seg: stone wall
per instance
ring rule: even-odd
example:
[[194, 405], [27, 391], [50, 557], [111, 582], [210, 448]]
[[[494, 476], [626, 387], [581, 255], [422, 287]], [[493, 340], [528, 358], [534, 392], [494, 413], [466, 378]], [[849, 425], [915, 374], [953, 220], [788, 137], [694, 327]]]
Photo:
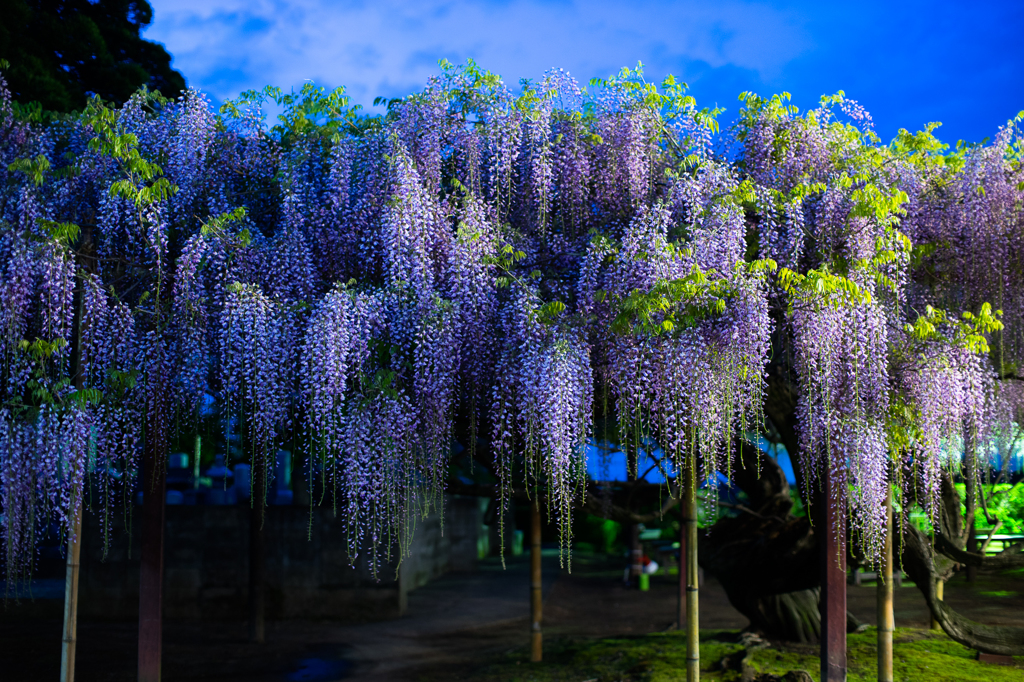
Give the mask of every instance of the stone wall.
[[[330, 508], [310, 508], [295, 506], [273, 506], [266, 508], [267, 586], [267, 619], [316, 618], [351, 621], [377, 620], [396, 617], [405, 609], [406, 593], [451, 570], [473, 570], [484, 545], [486, 554], [488, 527], [482, 524], [486, 503], [479, 498], [447, 497], [444, 519], [436, 512], [417, 522], [407, 557], [396, 572], [397, 561], [380, 559], [375, 576], [368, 563], [369, 552], [362, 552], [354, 567], [348, 566], [344, 519], [336, 518]], [[166, 510], [164, 609], [168, 619], [243, 619], [247, 616], [249, 511], [248, 506], [170, 506]], [[137, 617], [139, 573], [139, 517], [134, 518], [131, 534], [116, 528], [105, 554], [97, 517], [87, 513], [83, 538], [79, 613], [84, 618], [131, 619]]]

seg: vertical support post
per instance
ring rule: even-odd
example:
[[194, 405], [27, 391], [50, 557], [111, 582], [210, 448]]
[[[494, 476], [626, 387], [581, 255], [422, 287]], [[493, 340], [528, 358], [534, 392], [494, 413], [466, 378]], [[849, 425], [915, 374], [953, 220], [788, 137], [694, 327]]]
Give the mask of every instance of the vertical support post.
[[[846, 682], [847, 664], [846, 637], [846, 574], [845, 519], [832, 500], [838, 496], [832, 494], [834, 483], [829, 475], [825, 475], [820, 507], [820, 561], [822, 582], [820, 603], [821, 623], [821, 682]], [[845, 495], [845, 491], [840, 491], [840, 495]]]
[[[84, 491], [77, 485], [73, 487], [70, 508], [73, 514], [67, 548], [64, 614], [61, 656], [61, 682], [74, 682], [75, 668], [77, 641], [77, 613], [79, 590], [80, 559], [82, 536], [83, 503]], [[74, 342], [75, 346], [75, 368], [74, 383], [76, 390], [82, 390], [84, 386], [84, 377], [82, 363], [82, 328], [85, 316], [84, 303], [84, 293], [79, 284], [75, 295], [77, 299]], [[87, 227], [83, 230], [80, 244], [81, 254], [92, 250], [91, 228]], [[80, 255], [77, 259], [78, 266], [88, 271], [89, 262]], [[95, 443], [90, 435], [88, 449], [90, 459], [94, 454]], [[85, 482], [88, 471], [88, 464], [82, 478]]]
[[[167, 383], [165, 350], [162, 341], [158, 341], [147, 361], [147, 419], [145, 427], [142, 480], [143, 495], [139, 608], [138, 665], [138, 682], [160, 682], [162, 671], [162, 596], [164, 565], [166, 484], [168, 441], [168, 426], [165, 420], [169, 410], [169, 391], [163, 390]], [[159, 310], [159, 292], [156, 305]]]
[[[944, 585], [945, 581], [941, 578], [936, 579], [935, 589], [936, 599], [942, 601], [944, 597]], [[941, 626], [934, 616], [931, 616], [930, 621], [930, 630], [941, 631]]]
[[264, 529], [266, 490], [266, 472], [267, 462], [253, 456], [253, 476], [250, 482], [249, 555], [249, 636], [251, 641], [261, 643], [265, 641], [265, 533]]
[[542, 633], [541, 629], [542, 615], [542, 575], [541, 552], [541, 516], [539, 502], [539, 498], [535, 497], [531, 506], [531, 548], [530, 552], [531, 574], [531, 662], [540, 662], [542, 658]]
[[201, 435], [197, 433], [195, 436], [194, 445], [193, 479], [193, 489], [198, 490], [200, 482], [201, 449], [202, 445], [202, 440]]
[[76, 488], [73, 492], [72, 505], [74, 516], [68, 542], [66, 566], [66, 580], [61, 665], [61, 682], [73, 682], [75, 673], [75, 665], [77, 638], [77, 611], [80, 558], [82, 534], [82, 492]]
[[685, 505], [685, 517], [686, 595], [687, 664], [687, 682], [697, 682], [699, 678], [699, 617], [698, 600], [699, 576], [697, 535], [696, 464], [692, 462], [686, 471]]
[[163, 585], [166, 473], [164, 462], [156, 444], [164, 440], [155, 434], [147, 434], [147, 444], [144, 458], [141, 562], [139, 603], [138, 682], [160, 682], [162, 649], [162, 589]]
[[886, 516], [886, 535], [884, 544], [882, 561], [877, 582], [877, 620], [878, 682], [893, 682], [893, 634], [894, 630], [893, 575], [893, 517], [891, 485], [887, 484], [887, 492], [884, 504]]
[[680, 631], [685, 630], [687, 618], [686, 613], [687, 595], [686, 591], [687, 585], [687, 526], [686, 522], [687, 510], [685, 495], [685, 490], [680, 505], [680, 532], [679, 539], [680, 547], [678, 585], [678, 607], [677, 626]]
[[630, 579], [630, 587], [639, 588], [640, 584], [640, 576], [643, 570], [642, 555], [643, 557], [640, 536], [640, 532], [639, 524], [633, 523], [630, 528], [630, 569], [629, 573]]
[[[977, 458], [976, 439], [973, 430], [969, 424], [965, 423], [965, 465], [964, 469], [965, 497], [965, 508], [966, 552], [977, 553], [977, 540], [975, 530], [975, 519], [977, 512], [978, 491], [977, 486]], [[966, 580], [973, 583], [977, 577], [977, 567], [967, 564], [966, 571]]]

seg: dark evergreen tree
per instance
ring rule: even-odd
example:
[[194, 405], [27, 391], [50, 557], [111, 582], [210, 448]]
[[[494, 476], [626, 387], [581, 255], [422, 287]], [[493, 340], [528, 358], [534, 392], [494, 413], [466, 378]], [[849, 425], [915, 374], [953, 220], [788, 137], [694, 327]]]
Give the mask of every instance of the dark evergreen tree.
[[0, 57], [11, 64], [3, 73], [14, 98], [21, 103], [39, 102], [44, 109], [65, 112], [81, 109], [93, 94], [109, 101], [124, 102], [142, 85], [169, 97], [177, 97], [186, 86], [183, 76], [170, 67], [171, 57], [162, 45], [142, 39], [139, 32], [152, 21], [153, 11], [147, 0], [0, 0]]

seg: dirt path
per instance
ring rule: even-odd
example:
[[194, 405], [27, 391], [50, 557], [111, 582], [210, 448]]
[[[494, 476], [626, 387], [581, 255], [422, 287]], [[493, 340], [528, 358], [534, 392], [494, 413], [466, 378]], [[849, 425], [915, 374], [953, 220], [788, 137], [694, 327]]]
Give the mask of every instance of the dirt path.
[[[516, 559], [503, 571], [495, 559], [484, 562], [476, 574], [451, 574], [410, 594], [409, 613], [402, 619], [370, 625], [330, 629], [330, 638], [347, 649], [347, 659], [354, 664], [350, 679], [365, 682], [384, 680], [416, 680], [422, 677], [460, 679], [480, 663], [507, 652], [523, 648], [528, 642], [527, 568], [525, 559]], [[544, 560], [545, 595], [544, 630], [547, 641], [567, 638], [629, 636], [664, 630], [676, 623], [678, 585], [671, 576], [655, 576], [648, 592], [627, 589], [621, 585], [622, 561], [616, 558], [575, 557], [572, 574], [558, 568], [557, 553], [547, 551]], [[742, 628], [747, 621], [729, 605], [718, 583], [709, 580], [702, 593], [701, 616], [708, 628]]]

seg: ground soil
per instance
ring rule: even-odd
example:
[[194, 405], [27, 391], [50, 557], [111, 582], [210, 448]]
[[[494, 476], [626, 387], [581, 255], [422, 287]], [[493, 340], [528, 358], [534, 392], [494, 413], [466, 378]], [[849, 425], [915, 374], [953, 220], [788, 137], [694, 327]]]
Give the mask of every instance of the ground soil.
[[[287, 621], [269, 623], [266, 644], [248, 643], [246, 622], [169, 622], [165, 624], [164, 681], [213, 680], [228, 682], [281, 682], [473, 679], [473, 671], [499, 656], [526, 655], [528, 639], [528, 578], [525, 558], [515, 558], [503, 569], [497, 559], [487, 559], [475, 573], [451, 573], [410, 594], [408, 614], [396, 620], [354, 625], [331, 622]], [[544, 561], [544, 637], [549, 644], [572, 639], [638, 635], [672, 629], [676, 622], [678, 583], [675, 576], [653, 575], [650, 591], [642, 592], [622, 586], [622, 558], [575, 555], [571, 573], [559, 567], [557, 552], [547, 552]], [[59, 673], [61, 628], [59, 600], [38, 600], [0, 608], [0, 678], [5, 682], [56, 679]], [[79, 624], [77, 682], [125, 682], [136, 679], [136, 623], [87, 621]], [[973, 585], [957, 574], [946, 586], [946, 601], [966, 615], [983, 623], [1024, 626], [1024, 572], [980, 576]], [[709, 576], [700, 593], [701, 627], [712, 629], [742, 629], [747, 621], [730, 606], [722, 588]], [[901, 627], [928, 627], [928, 613], [918, 590], [906, 581], [896, 594], [896, 624]], [[848, 607], [864, 623], [875, 623], [875, 588], [869, 583], [848, 587]]]

